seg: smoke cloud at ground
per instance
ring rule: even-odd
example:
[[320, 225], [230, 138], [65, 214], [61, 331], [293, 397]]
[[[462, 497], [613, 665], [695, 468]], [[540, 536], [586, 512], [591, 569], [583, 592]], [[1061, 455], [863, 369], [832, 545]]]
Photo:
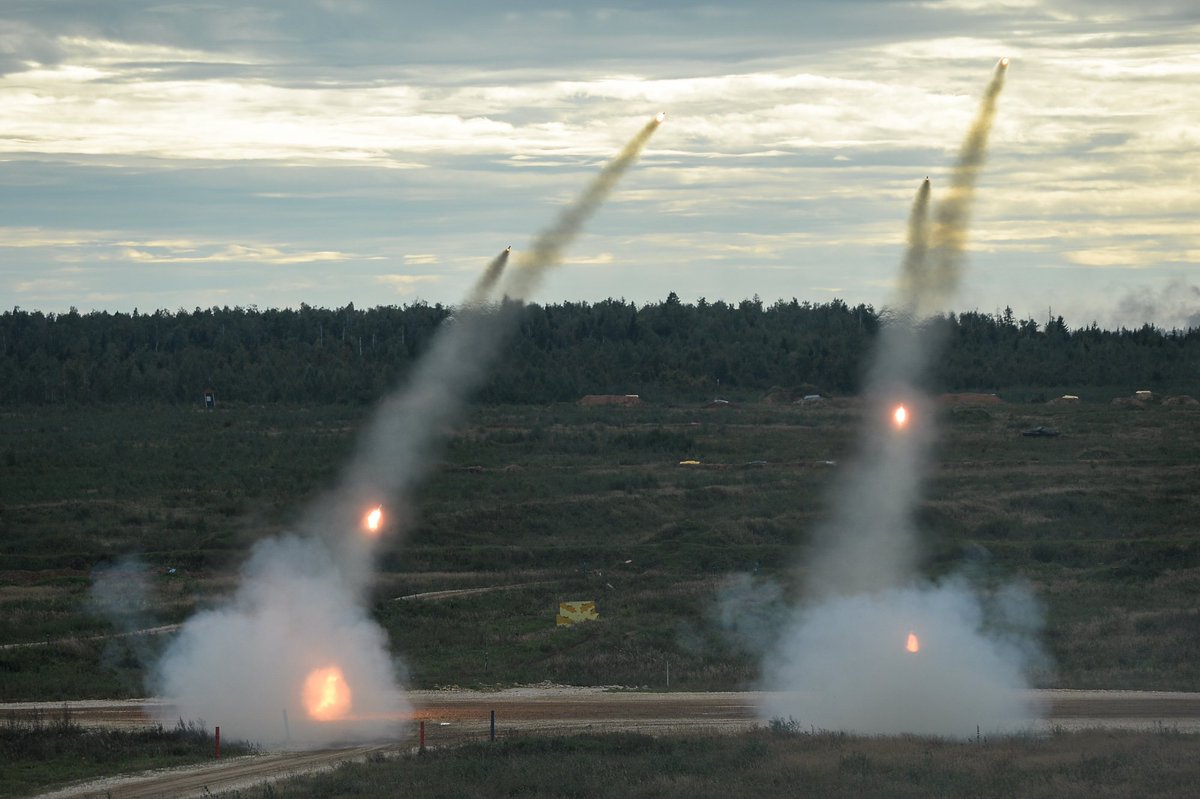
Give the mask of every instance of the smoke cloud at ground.
[[[483, 305], [504, 270], [510, 253], [506, 248], [487, 268], [457, 314], [446, 320], [401, 389], [384, 400], [360, 436], [357, 449], [336, 487], [315, 499], [295, 526], [295, 534], [260, 541], [242, 570], [240, 584], [232, 600], [190, 618], [155, 667], [153, 688], [175, 706], [170, 712], [220, 726], [230, 737], [303, 747], [396, 734], [408, 705], [397, 681], [402, 668], [388, 653], [387, 636], [364, 609], [380, 540], [402, 535], [411, 521], [411, 496], [432, 465], [436, 451], [518, 322], [519, 302]], [[654, 120], [641, 131], [562, 214], [557, 223], [535, 240], [531, 253], [522, 259], [520, 277], [510, 280], [512, 297], [520, 299], [532, 289], [629, 167], [661, 120]], [[328, 667], [340, 668], [351, 694], [350, 708], [336, 720], [316, 721], [311, 717], [302, 694], [308, 676]], [[378, 505], [384, 510], [382, 529], [374, 535], [365, 532], [365, 514]]]
[[[158, 664], [155, 688], [172, 702], [175, 715], [221, 726], [225, 736], [276, 745], [315, 746], [336, 741], [369, 739], [398, 731], [400, 713], [410, 708], [396, 685], [397, 667], [388, 654], [386, 635], [348, 589], [329, 572], [333, 554], [319, 540], [287, 535], [258, 543], [242, 570], [240, 585], [231, 601], [191, 617]], [[351, 691], [351, 710], [344, 721], [318, 722], [309, 718], [300, 689], [309, 673], [334, 665], [340, 668]]]
[[[918, 573], [919, 533], [914, 517], [935, 436], [933, 404], [918, 387], [941, 343], [927, 333], [923, 318], [944, 306], [956, 291], [963, 267], [971, 204], [1005, 70], [1003, 62], [996, 69], [965, 140], [948, 188], [928, 222], [930, 184], [923, 182], [913, 206], [894, 310], [883, 330], [866, 382], [864, 410], [867, 419], [859, 451], [841, 475], [829, 520], [816, 531], [811, 553], [803, 567], [804, 600], [785, 617], [763, 660], [763, 684], [770, 692], [760, 710], [765, 718], [792, 718], [806, 726], [869, 733], [916, 733], [966, 737], [979, 730], [1010, 730], [1029, 724], [1038, 712], [1027, 700], [1027, 674], [1040, 658], [1034, 640], [1040, 616], [1029, 592], [1012, 586], [1000, 592], [1001, 601], [986, 600], [961, 578], [937, 584], [922, 581]], [[896, 425], [891, 415], [899, 403], [909, 411], [907, 425]], [[918, 637], [920, 650], [914, 654], [905, 649], [910, 631]]]
[[[138, 633], [155, 625], [153, 594], [150, 577], [152, 570], [139, 556], [127, 555], [110, 564], [96, 568], [92, 573], [88, 601], [92, 613], [103, 618], [111, 624], [119, 635], [106, 639], [101, 657], [101, 664], [123, 674], [123, 665], [131, 666], [152, 661], [154, 650], [148, 638]], [[136, 685], [129, 685], [129, 689], [136, 689]]]
[[[770, 715], [825, 729], [872, 734], [916, 733], [965, 738], [977, 732], [1014, 731], [1026, 727], [1039, 711], [1026, 691], [1026, 673], [1035, 665], [1027, 643], [1029, 631], [1037, 629], [1037, 616], [1011, 619], [1010, 626], [989, 630], [983, 600], [964, 583], [956, 581], [940, 585], [918, 585], [836, 597], [795, 609], [785, 623], [786, 633], [764, 663], [764, 682], [773, 689], [796, 692], [776, 696], [769, 706]], [[912, 654], [904, 648], [910, 631], [918, 637], [920, 650]]]
[[119, 632], [128, 633], [151, 625], [149, 610], [152, 606], [149, 581], [150, 567], [137, 555], [127, 555], [108, 565], [98, 567], [92, 572], [89, 594], [89, 603], [93, 612], [109, 621]]

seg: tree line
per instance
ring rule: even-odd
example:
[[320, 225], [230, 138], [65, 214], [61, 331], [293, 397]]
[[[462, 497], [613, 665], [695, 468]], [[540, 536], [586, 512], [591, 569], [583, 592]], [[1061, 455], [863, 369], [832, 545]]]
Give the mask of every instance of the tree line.
[[[0, 404], [198, 402], [206, 390], [233, 402], [373, 402], [398, 385], [455, 309], [419, 302], [403, 306], [277, 309], [230, 307], [144, 313], [94, 312], [43, 313], [15, 308], [0, 315]], [[519, 321], [476, 399], [489, 403], [540, 403], [572, 400], [590, 393], [636, 393], [665, 400], [691, 400], [727, 396], [746, 399], [780, 386], [835, 395], [858, 391], [867, 359], [889, 317], [871, 306], [787, 301], [766, 305], [759, 300], [682, 303], [673, 292], [662, 302], [639, 305], [622, 300], [509, 307]], [[999, 315], [967, 311], [927, 321], [944, 343], [944, 351], [927, 380], [938, 391], [995, 391], [1006, 387], [1117, 386], [1166, 389], [1200, 384], [1200, 329], [1164, 331], [1149, 324], [1137, 329], [1069, 328], [1061, 317], [1047, 321], [1017, 320], [1008, 309]]]

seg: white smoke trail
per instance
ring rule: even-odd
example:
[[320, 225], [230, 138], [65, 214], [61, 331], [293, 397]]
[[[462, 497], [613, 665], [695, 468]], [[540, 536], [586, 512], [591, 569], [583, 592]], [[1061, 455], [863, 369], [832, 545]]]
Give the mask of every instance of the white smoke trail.
[[[409, 511], [405, 504], [417, 482], [428, 470], [435, 444], [444, 437], [472, 391], [481, 383], [517, 321], [520, 306], [513, 301], [486, 308], [469, 302], [450, 324], [442, 326], [429, 351], [416, 366], [406, 388], [385, 400], [361, 438], [358, 450], [336, 490], [319, 501], [310, 514], [304, 528], [317, 535], [335, 533], [331, 546], [341, 553], [337, 561], [351, 584], [364, 584], [370, 575], [375, 538], [341, 535], [348, 526], [355, 526], [365, 509], [390, 500], [396, 523], [402, 523]], [[536, 237], [529, 252], [520, 256], [515, 270], [509, 269], [504, 294], [518, 301], [535, 288], [547, 269], [559, 263], [563, 252], [634, 161], [663, 120], [661, 114], [650, 121], [586, 187], [550, 227]], [[509, 258], [507, 250], [489, 265], [481, 281], [495, 281]]]
[[921, 293], [917, 313], [925, 315], [941, 310], [957, 290], [965, 262], [965, 253], [971, 211], [978, 179], [986, 158], [988, 141], [1000, 93], [1004, 87], [1008, 64], [1007, 59], [1002, 59], [995, 67], [978, 112], [963, 144], [946, 193], [937, 205], [930, 243], [933, 255], [928, 279], [924, 282], [925, 290]]
[[[814, 551], [805, 570], [807, 599], [786, 617], [776, 643], [763, 661], [763, 684], [771, 690], [760, 711], [767, 717], [791, 717], [806, 725], [866, 733], [919, 733], [965, 738], [979, 729], [1004, 732], [1030, 723], [1039, 712], [1028, 699], [1027, 675], [1038, 657], [1034, 639], [1041, 617], [1029, 591], [1009, 586], [998, 599], [975, 592], [963, 579], [934, 584], [922, 582], [917, 575], [918, 537], [913, 518], [934, 434], [932, 404], [917, 387], [939, 347], [920, 327], [922, 317], [945, 304], [957, 288], [963, 265], [970, 205], [1007, 64], [1000, 62], [963, 146], [946, 199], [938, 205], [931, 231], [927, 221], [929, 185], [924, 183], [913, 206], [895, 316], [885, 327], [865, 387], [868, 418], [861, 451], [838, 486], [831, 520], [817, 532]], [[891, 409], [902, 402], [908, 412], [907, 425], [892, 422]], [[920, 651], [906, 650], [910, 632]]]
[[505, 286], [504, 293], [516, 299], [525, 299], [529, 296], [547, 269], [559, 263], [564, 249], [578, 234], [583, 224], [600, 205], [640, 154], [654, 133], [665, 119], [665, 114], [660, 113], [646, 124], [588, 186], [578, 199], [562, 212], [556, 223], [539, 235], [530, 251], [521, 255]]
[[[154, 687], [173, 704], [168, 712], [222, 726], [227, 735], [270, 743], [309, 746], [397, 734], [409, 707], [396, 678], [401, 667], [390, 658], [385, 634], [364, 609], [366, 591], [374, 575], [374, 555], [383, 533], [401, 534], [408, 520], [410, 498], [418, 481], [429, 471], [436, 446], [487, 373], [517, 318], [518, 304], [509, 301], [493, 308], [480, 306], [499, 278], [510, 253], [507, 249], [491, 263], [455, 318], [443, 325], [402, 389], [384, 400], [361, 435], [357, 451], [334, 489], [311, 504], [293, 535], [260, 541], [242, 571], [240, 586], [231, 601], [191, 617], [155, 667]], [[561, 253], [631, 163], [661, 119], [656, 119], [626, 146], [547, 232], [538, 238], [512, 294], [522, 298]], [[341, 670], [333, 684], [350, 692], [332, 698], [306, 696], [306, 684], [332, 667]], [[363, 528], [366, 512], [379, 505], [384, 507], [386, 529], [368, 535]]]
[[[817, 545], [809, 570], [808, 591], [817, 596], [875, 590], [907, 582], [915, 569], [917, 535], [911, 519], [912, 504], [919, 491], [925, 456], [931, 441], [932, 427], [924, 421], [929, 418], [930, 404], [914, 387], [927, 363], [926, 346], [914, 314], [929, 283], [928, 215], [931, 186], [927, 178], [921, 185], [909, 216], [907, 248], [902, 262], [896, 312], [885, 326], [865, 384], [864, 397], [868, 410], [860, 455], [847, 466], [848, 473], [839, 486], [832, 521], [817, 530]], [[896, 406], [903, 404], [910, 420], [903, 431], [896, 430], [892, 415]]]

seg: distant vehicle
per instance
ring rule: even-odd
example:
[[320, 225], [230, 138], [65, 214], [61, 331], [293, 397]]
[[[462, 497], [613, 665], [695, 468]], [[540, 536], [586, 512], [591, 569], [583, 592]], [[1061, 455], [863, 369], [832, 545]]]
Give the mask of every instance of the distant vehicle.
[[1038, 426], [1022, 432], [1022, 435], [1026, 437], [1056, 437], [1060, 435], [1060, 431], [1042, 426]]

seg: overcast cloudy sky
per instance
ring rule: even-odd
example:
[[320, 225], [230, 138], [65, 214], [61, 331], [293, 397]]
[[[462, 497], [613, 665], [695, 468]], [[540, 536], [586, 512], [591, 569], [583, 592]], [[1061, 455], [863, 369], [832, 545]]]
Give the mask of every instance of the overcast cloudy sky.
[[887, 302], [900, 258], [908, 206], [923, 177], [931, 175], [936, 198], [997, 57], [1013, 58], [975, 213], [968, 272], [957, 307], [1045, 319], [1050, 309], [1073, 325], [1200, 325], [1200, 5], [1193, 0], [844, 0], [631, 3], [337, 0], [4, 0], [0, 19], [0, 304], [47, 311], [212, 306], [359, 306], [460, 300], [488, 260], [508, 244], [521, 251], [614, 152], [658, 110], [670, 115], [639, 162], [535, 296], [539, 301], [684, 298]]

